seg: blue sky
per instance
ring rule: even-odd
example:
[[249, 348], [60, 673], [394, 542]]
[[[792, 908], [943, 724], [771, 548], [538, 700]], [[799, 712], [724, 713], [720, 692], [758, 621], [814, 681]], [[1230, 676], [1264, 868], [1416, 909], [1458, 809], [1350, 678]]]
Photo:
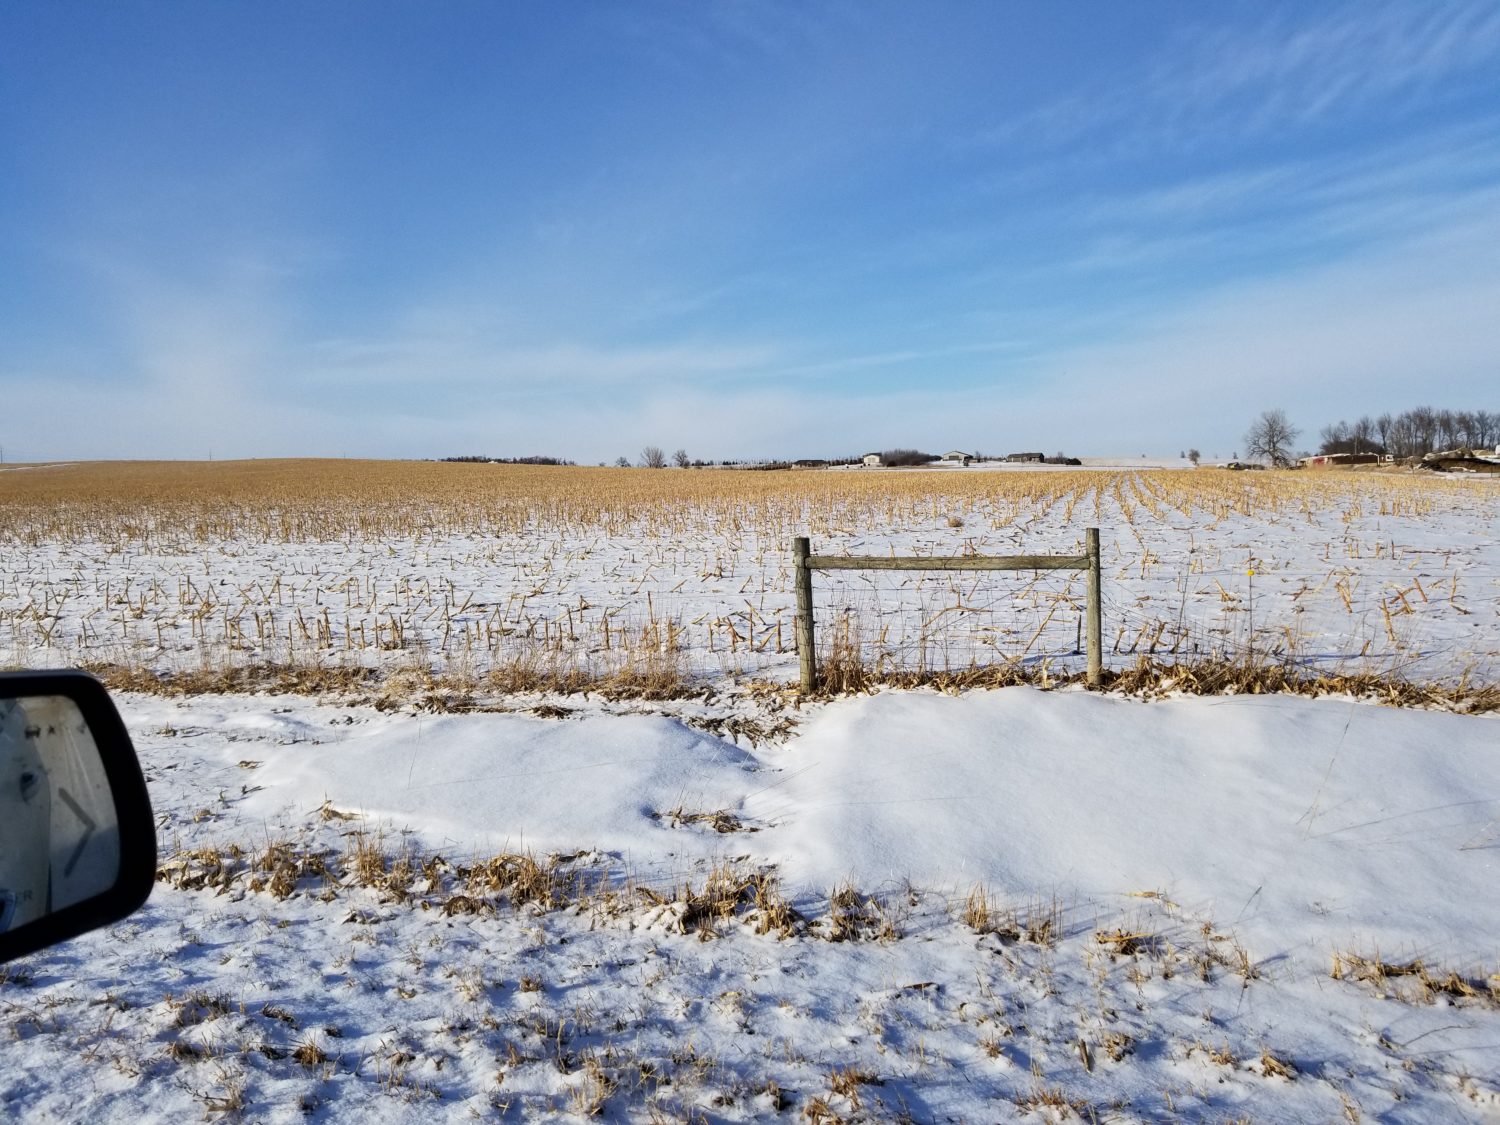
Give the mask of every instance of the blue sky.
[[591, 3], [8, 3], [0, 8], [0, 436], [7, 460], [122, 457], [553, 455], [597, 463], [653, 444], [706, 457], [827, 455], [894, 446], [1172, 455], [1190, 446], [1227, 458], [1259, 410], [1285, 407], [1309, 444], [1327, 421], [1419, 405], [1500, 410], [1500, 7], [1492, 3]]

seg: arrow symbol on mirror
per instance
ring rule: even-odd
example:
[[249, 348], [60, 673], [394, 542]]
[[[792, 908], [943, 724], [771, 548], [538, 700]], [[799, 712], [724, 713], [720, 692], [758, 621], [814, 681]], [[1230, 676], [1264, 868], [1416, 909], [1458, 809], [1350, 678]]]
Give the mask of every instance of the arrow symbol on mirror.
[[84, 826], [84, 832], [63, 870], [64, 876], [70, 876], [97, 827], [96, 823], [74, 799], [65, 787], [59, 787], [57, 793], [62, 802], [71, 810]]

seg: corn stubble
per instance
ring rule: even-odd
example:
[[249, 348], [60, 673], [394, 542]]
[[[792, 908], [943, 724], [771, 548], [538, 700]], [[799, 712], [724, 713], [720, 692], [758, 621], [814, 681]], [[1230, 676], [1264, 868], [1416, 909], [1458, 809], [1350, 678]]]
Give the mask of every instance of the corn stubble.
[[[1399, 662], [1310, 677], [1300, 670], [1297, 619], [1254, 620], [1254, 599], [1219, 571], [1241, 562], [1197, 543], [1194, 536], [1245, 520], [1292, 526], [1330, 515], [1347, 526], [1370, 517], [1437, 521], [1475, 501], [1459, 481], [1384, 475], [1197, 472], [809, 472], [661, 471], [413, 462], [272, 460], [247, 462], [79, 464], [0, 474], [0, 548], [11, 560], [0, 582], [0, 638], [20, 664], [65, 662], [90, 667], [117, 688], [172, 694], [257, 691], [347, 694], [460, 712], [497, 695], [594, 692], [613, 698], [671, 699], [699, 692], [719, 674], [785, 668], [795, 659], [786, 546], [799, 533], [825, 544], [875, 531], [946, 537], [941, 553], [1009, 553], [1047, 521], [1073, 531], [1107, 516], [1120, 522], [1119, 545], [1105, 564], [1119, 603], [1130, 606], [1129, 585], [1181, 564], [1183, 600], [1212, 592], [1225, 625], [1205, 630], [1168, 607], [1136, 607], [1107, 622], [1106, 652], [1117, 690], [1352, 692], [1483, 711], [1498, 706], [1494, 684], [1451, 683], [1441, 690], [1404, 685]], [[937, 578], [895, 609], [826, 604], [819, 611], [820, 662], [826, 694], [925, 684], [944, 690], [1073, 682], [1077, 661], [1058, 660], [1058, 640], [1078, 614], [1081, 578], [1028, 577], [988, 616], [976, 610], [976, 586]], [[1378, 587], [1359, 572], [1372, 557], [1386, 565], [1398, 545], [1349, 534], [1324, 546], [1327, 575], [1303, 577], [1293, 610], [1320, 600], [1334, 614], [1375, 616], [1382, 652], [1399, 658], [1414, 621], [1436, 614], [1472, 617], [1460, 573]], [[438, 550], [462, 552], [467, 574], [500, 574], [500, 586], [466, 588], [403, 563]], [[572, 571], [607, 544], [625, 561], [609, 570], [610, 599], [570, 585]], [[295, 563], [296, 547], [338, 547], [355, 560], [337, 575]], [[1183, 562], [1164, 563], [1162, 548], [1187, 538]], [[237, 576], [247, 555], [267, 559], [248, 582]], [[37, 557], [66, 547], [73, 573]]]

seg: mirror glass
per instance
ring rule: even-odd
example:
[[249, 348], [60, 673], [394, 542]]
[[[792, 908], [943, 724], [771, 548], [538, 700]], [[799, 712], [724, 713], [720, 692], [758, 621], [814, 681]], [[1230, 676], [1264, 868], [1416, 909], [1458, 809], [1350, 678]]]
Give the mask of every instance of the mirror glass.
[[120, 873], [120, 840], [114, 801], [97, 744], [79, 707], [66, 696], [52, 695], [0, 699], [0, 934], [11, 932], [57, 911], [109, 891]]

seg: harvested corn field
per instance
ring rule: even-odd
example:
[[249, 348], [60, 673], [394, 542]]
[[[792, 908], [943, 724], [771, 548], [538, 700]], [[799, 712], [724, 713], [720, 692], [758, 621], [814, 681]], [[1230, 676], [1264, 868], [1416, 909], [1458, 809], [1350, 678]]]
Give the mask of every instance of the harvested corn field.
[[[1500, 564], [1495, 563], [1500, 493], [1491, 481], [1389, 475], [1136, 471], [913, 470], [909, 472], [650, 470], [325, 460], [36, 466], [0, 471], [0, 658], [15, 666], [85, 664], [140, 676], [273, 677], [284, 686], [407, 677], [475, 690], [610, 686], [650, 694], [725, 679], [789, 680], [796, 672], [790, 539], [807, 533], [819, 554], [936, 556], [1079, 552], [1086, 527], [1102, 528], [1105, 666], [1123, 670], [1140, 662], [1271, 661], [1330, 675], [1373, 674], [1435, 683], [1492, 682], [1500, 662]], [[970, 673], [978, 668], [1064, 679], [1082, 667], [1082, 573], [957, 574], [844, 572], [817, 575], [815, 596], [821, 659], [881, 676]]]

